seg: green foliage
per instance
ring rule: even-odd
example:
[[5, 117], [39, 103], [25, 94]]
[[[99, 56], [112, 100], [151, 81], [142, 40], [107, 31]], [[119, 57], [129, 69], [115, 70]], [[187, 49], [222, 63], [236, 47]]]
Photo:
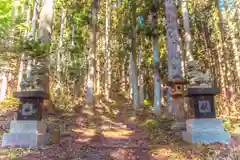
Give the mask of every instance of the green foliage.
[[240, 120], [230, 119], [224, 119], [223, 121], [223, 125], [225, 129], [231, 132], [237, 132], [235, 131], [239, 130], [240, 124]]
[[86, 12], [84, 13], [80, 12], [78, 13], [74, 13], [74, 19], [75, 23], [80, 24], [82, 26], [90, 24], [91, 19], [90, 18], [88, 15], [88, 13]]
[[150, 119], [146, 120], [143, 124], [143, 126], [148, 128], [149, 129], [156, 129], [158, 126], [157, 121], [153, 119]]
[[145, 99], [144, 101], [144, 105], [150, 105], [152, 103], [150, 101]]
[[15, 98], [8, 98], [4, 100], [5, 101], [0, 102], [0, 109], [16, 109], [17, 108], [19, 104], [19, 100]]
[[50, 46], [49, 44], [45, 44], [40, 42], [41, 41], [29, 40], [23, 40], [21, 41], [20, 42], [19, 49], [23, 51], [28, 55], [32, 57], [37, 57], [42, 56], [48, 54]]
[[12, 23], [12, 13], [11, 8], [12, 10], [12, 4], [10, 0], [0, 0], [0, 37], [1, 37], [5, 36], [8, 32], [8, 30], [10, 27]]
[[119, 30], [122, 34], [126, 35], [129, 35], [131, 32], [132, 27], [131, 24], [123, 24], [125, 25], [121, 25], [119, 26]]
[[228, 120], [224, 120], [223, 123], [224, 128], [228, 130], [232, 128], [232, 125], [230, 121]]
[[145, 24], [141, 25], [137, 25], [137, 33], [148, 37], [152, 37], [153, 33], [152, 26], [148, 24]]
[[157, 121], [158, 127], [163, 131], [170, 131], [172, 126], [174, 122], [174, 120], [166, 118], [158, 118]]

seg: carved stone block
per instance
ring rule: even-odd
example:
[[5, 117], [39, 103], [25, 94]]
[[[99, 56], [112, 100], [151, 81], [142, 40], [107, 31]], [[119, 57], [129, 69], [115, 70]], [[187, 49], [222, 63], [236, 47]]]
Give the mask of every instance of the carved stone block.
[[194, 118], [216, 118], [214, 98], [215, 94], [220, 93], [220, 89], [218, 88], [188, 88], [189, 104], [192, 109], [191, 110]]
[[21, 103], [20, 104], [18, 108], [18, 114], [17, 119], [20, 120], [41, 120], [42, 118], [42, 108], [43, 100], [47, 98], [49, 96], [43, 92], [39, 91], [25, 91], [23, 92], [17, 92], [15, 93], [15, 97], [19, 98]]
[[36, 147], [40, 145], [42, 145], [49, 144], [50, 140], [50, 136], [47, 132], [46, 134], [46, 124], [41, 121], [28, 121], [22, 120], [24, 121], [20, 121], [16, 120], [18, 121], [12, 121], [10, 127], [10, 132], [8, 133], [4, 133], [2, 140], [2, 147]]
[[191, 119], [186, 121], [186, 125], [187, 131], [182, 133], [183, 139], [184, 140], [190, 143], [203, 143], [207, 144], [219, 142], [227, 144], [229, 140], [230, 136], [230, 134], [224, 130], [221, 119], [209, 118], [207, 119]]

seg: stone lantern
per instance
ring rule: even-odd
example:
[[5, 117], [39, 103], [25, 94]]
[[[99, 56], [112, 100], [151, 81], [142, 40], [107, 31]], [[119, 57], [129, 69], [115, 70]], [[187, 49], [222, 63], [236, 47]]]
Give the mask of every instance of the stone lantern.
[[187, 95], [189, 98], [189, 105], [191, 109], [191, 119], [186, 120], [186, 131], [182, 132], [183, 140], [184, 140], [190, 143], [203, 143], [207, 144], [216, 142], [227, 143], [230, 137], [229, 133], [225, 131], [223, 127], [222, 120], [216, 117], [214, 96], [220, 93], [220, 88], [214, 87], [209, 83], [211, 79], [208, 72], [204, 73], [195, 70], [195, 71], [189, 73], [189, 74], [194, 73], [194, 75], [190, 76], [191, 80], [190, 79], [191, 83], [187, 90]]
[[21, 91], [15, 92], [15, 97], [19, 99], [20, 103], [18, 109], [17, 120], [11, 121], [10, 125], [10, 129], [9, 133], [4, 133], [2, 140], [2, 147], [36, 147], [40, 145], [48, 144], [50, 141], [50, 135], [46, 131], [47, 126], [42, 120], [42, 110], [43, 100], [50, 98], [43, 86], [39, 85], [44, 83], [39, 81], [44, 81], [41, 70], [41, 66], [34, 65], [32, 70], [28, 70], [24, 71], [24, 75], [28, 75], [22, 77], [26, 79], [24, 79], [21, 84]]
[[183, 98], [184, 94], [184, 85], [188, 83], [184, 80], [176, 80], [174, 81], [170, 81], [169, 80], [168, 85], [171, 89], [171, 91], [170, 91], [172, 99], [171, 98], [172, 103], [168, 106], [172, 106], [172, 115], [175, 122], [172, 127], [172, 129], [179, 131], [184, 130], [186, 128], [185, 123], [185, 112], [183, 104], [184, 104]]

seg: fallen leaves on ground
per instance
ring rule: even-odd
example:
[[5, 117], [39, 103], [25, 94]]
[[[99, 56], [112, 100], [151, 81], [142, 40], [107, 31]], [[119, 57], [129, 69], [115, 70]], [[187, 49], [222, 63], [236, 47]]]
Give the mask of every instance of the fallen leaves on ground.
[[[231, 140], [231, 145], [229, 146], [218, 143], [210, 145], [196, 144], [198, 145], [191, 145], [184, 142], [180, 138], [175, 135], [174, 131], [170, 130], [169, 124], [172, 122], [164, 120], [155, 122], [153, 116], [147, 112], [142, 111], [141, 118], [129, 116], [126, 116], [126, 113], [132, 113], [131, 109], [128, 108], [129, 104], [124, 104], [122, 99], [121, 103], [114, 100], [112, 105], [109, 101], [103, 105], [104, 102], [99, 103], [95, 110], [88, 108], [84, 108], [78, 111], [78, 113], [64, 113], [53, 116], [48, 116], [44, 117], [44, 121], [48, 124], [48, 129], [51, 130], [57, 127], [61, 132], [61, 139], [59, 144], [57, 144], [42, 146], [37, 149], [0, 149], [0, 159], [35, 160], [184, 160], [189, 159], [196, 160], [216, 158], [219, 159], [232, 156], [231, 151], [239, 145], [237, 138]], [[111, 109], [106, 110], [107, 106], [111, 106]], [[144, 124], [144, 120], [148, 119]], [[158, 126], [164, 123], [164, 125]]]

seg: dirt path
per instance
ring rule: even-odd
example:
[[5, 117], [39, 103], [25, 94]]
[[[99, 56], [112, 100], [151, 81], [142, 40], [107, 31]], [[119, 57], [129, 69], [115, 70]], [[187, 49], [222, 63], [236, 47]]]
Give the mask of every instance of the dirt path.
[[[125, 120], [127, 118], [120, 115], [126, 115], [124, 107], [111, 107], [107, 104], [103, 104], [99, 103], [94, 110], [82, 106], [78, 106], [74, 113], [66, 113], [56, 116], [43, 117], [50, 128], [60, 127], [61, 133], [61, 137], [60, 144], [57, 144], [40, 147], [36, 150], [20, 149], [0, 149], [0, 159], [7, 160], [13, 159], [22, 160], [156, 160], [175, 159], [173, 160], [182, 159], [194, 159], [203, 153], [208, 151], [203, 149], [205, 148], [192, 145], [187, 145], [180, 141], [174, 142], [172, 136], [161, 133], [157, 134], [158, 137], [152, 137], [157, 142], [155, 147], [158, 153], [153, 156], [150, 152], [150, 144], [149, 137], [135, 124]], [[121, 106], [125, 106], [127, 104], [122, 103]], [[214, 146], [214, 150], [216, 150]]]
[[[41, 147], [35, 151], [31, 151], [23, 153], [16, 159], [21, 160], [155, 160], [159, 159], [160, 160], [165, 159], [164, 157], [158, 158], [154, 158], [149, 152], [149, 148], [148, 139], [141, 130], [142, 129], [137, 128], [135, 124], [124, 124], [122, 117], [115, 116], [109, 117], [107, 113], [105, 108], [101, 105], [97, 106], [95, 112], [90, 109], [83, 108], [79, 110], [79, 113], [70, 116], [66, 116], [58, 117], [56, 123], [61, 125], [61, 123], [65, 123], [65, 127], [69, 129], [65, 129], [65, 133], [62, 133], [60, 144], [56, 145], [52, 145]], [[70, 118], [72, 122], [75, 121], [75, 125], [67, 122]]]

